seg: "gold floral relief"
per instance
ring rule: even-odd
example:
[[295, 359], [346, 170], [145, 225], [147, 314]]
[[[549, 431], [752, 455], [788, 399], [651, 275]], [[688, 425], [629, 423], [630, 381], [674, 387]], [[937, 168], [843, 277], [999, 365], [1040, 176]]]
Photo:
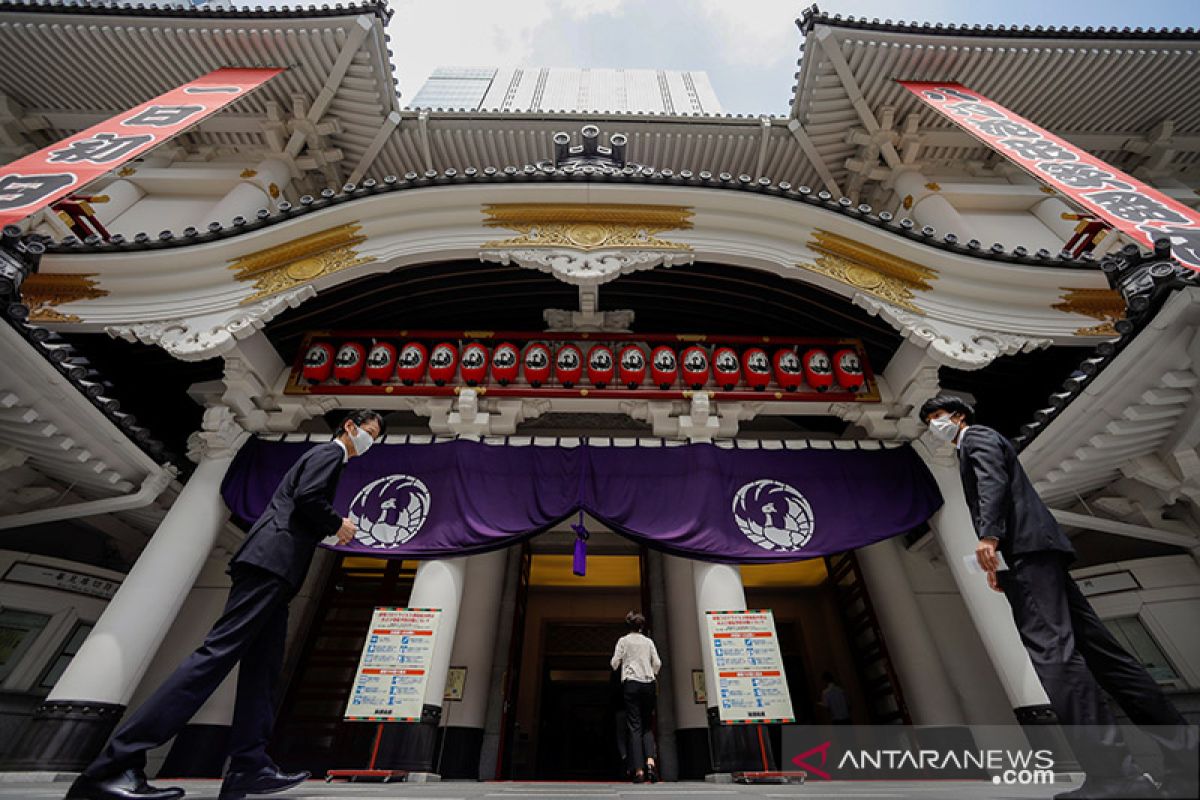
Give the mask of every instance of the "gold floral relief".
[[1110, 289], [1082, 289], [1061, 287], [1063, 294], [1060, 301], [1052, 306], [1056, 310], [1088, 316], [1101, 321], [1099, 325], [1079, 328], [1074, 333], [1078, 336], [1100, 336], [1111, 337], [1116, 335], [1115, 322], [1124, 317], [1126, 310], [1125, 301], [1119, 293]]
[[893, 304], [915, 312], [923, 313], [913, 302], [916, 292], [932, 289], [929, 282], [937, 277], [937, 273], [932, 269], [854, 240], [818, 229], [808, 247], [819, 255], [813, 263], [799, 263], [800, 267], [826, 276]]
[[375, 261], [374, 257], [360, 255], [355, 248], [368, 238], [360, 233], [361, 227], [355, 222], [305, 236], [277, 246], [252, 253], [233, 260], [230, 264], [237, 281], [254, 281], [255, 292], [240, 302], [245, 304], [343, 270]]
[[688, 245], [658, 238], [658, 234], [672, 230], [691, 229], [693, 212], [690, 208], [677, 206], [599, 204], [529, 204], [488, 205], [483, 208], [485, 227], [507, 228], [520, 234], [511, 238], [486, 242], [482, 247], [486, 249], [504, 249], [538, 247], [564, 247], [585, 250], [621, 248], [661, 249], [687, 251], [691, 249]]
[[110, 293], [100, 288], [94, 274], [57, 274], [35, 273], [26, 278], [21, 287], [21, 299], [30, 309], [30, 322], [80, 322], [78, 315], [63, 313], [56, 306], [106, 296]]

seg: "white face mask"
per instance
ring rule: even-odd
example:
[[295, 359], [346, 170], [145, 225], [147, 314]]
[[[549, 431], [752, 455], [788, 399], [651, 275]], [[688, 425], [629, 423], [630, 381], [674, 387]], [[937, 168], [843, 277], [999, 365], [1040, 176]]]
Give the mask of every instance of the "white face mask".
[[357, 427], [355, 431], [350, 437], [356, 451], [357, 455], [363, 455], [368, 451], [374, 442], [372, 435], [361, 427]]
[[936, 418], [930, 419], [928, 423], [929, 428], [934, 438], [948, 443], [953, 442], [959, 432], [959, 425], [948, 416], [944, 416]]

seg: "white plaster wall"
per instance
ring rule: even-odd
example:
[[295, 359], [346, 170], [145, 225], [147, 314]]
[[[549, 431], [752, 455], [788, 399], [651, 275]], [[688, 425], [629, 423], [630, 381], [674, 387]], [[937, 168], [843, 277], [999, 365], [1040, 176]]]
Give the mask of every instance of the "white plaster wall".
[[994, 243], [998, 242], [1003, 244], [1006, 250], [1011, 250], [1017, 246], [1025, 246], [1032, 255], [1040, 248], [1044, 248], [1056, 255], [1066, 243], [1040, 220], [1028, 211], [1009, 211], [991, 210], [987, 211], [960, 209], [961, 216], [966, 220], [977, 235], [984, 248], [988, 248]]

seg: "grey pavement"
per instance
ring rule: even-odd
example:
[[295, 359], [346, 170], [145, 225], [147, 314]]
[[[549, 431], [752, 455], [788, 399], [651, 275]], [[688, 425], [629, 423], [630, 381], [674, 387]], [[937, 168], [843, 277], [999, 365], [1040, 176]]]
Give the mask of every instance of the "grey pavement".
[[[311, 781], [301, 786], [271, 798], [302, 800], [349, 800], [353, 798], [402, 798], [407, 800], [515, 800], [522, 797], [543, 800], [665, 800], [685, 799], [739, 800], [743, 798], [812, 798], [816, 800], [980, 800], [1044, 800], [1075, 786], [1069, 783], [1032, 787], [1003, 787], [980, 781], [888, 782], [834, 782], [812, 781], [803, 785], [755, 785], [688, 783], [666, 783], [650, 785], [583, 783], [555, 783], [457, 782], [413, 784], [326, 783], [322, 781]], [[65, 782], [0, 783], [0, 799], [47, 800], [63, 797], [69, 784]], [[188, 797], [197, 800], [216, 800], [220, 782], [209, 780], [187, 781], [165, 781], [158, 785], [176, 785], [185, 788]]]

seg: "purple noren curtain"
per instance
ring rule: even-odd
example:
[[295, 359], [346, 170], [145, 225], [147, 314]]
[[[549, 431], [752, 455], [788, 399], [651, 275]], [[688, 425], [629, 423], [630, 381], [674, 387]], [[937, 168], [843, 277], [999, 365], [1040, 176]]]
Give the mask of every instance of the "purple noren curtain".
[[[729, 448], [705, 444], [652, 446], [580, 445], [574, 446], [496, 445], [460, 440], [427, 444], [382, 444], [348, 463], [341, 479], [335, 505], [358, 524], [358, 538], [338, 551], [381, 557], [428, 558], [459, 556], [498, 548], [543, 531], [580, 509], [625, 535], [675, 555], [734, 563], [796, 561], [845, 551], [910, 531], [925, 522], [943, 503], [932, 476], [909, 446], [874, 449], [807, 448], [799, 449]], [[236, 517], [250, 523], [261, 514], [284, 473], [311, 444], [249, 440], [238, 455], [223, 484], [222, 494]]]

